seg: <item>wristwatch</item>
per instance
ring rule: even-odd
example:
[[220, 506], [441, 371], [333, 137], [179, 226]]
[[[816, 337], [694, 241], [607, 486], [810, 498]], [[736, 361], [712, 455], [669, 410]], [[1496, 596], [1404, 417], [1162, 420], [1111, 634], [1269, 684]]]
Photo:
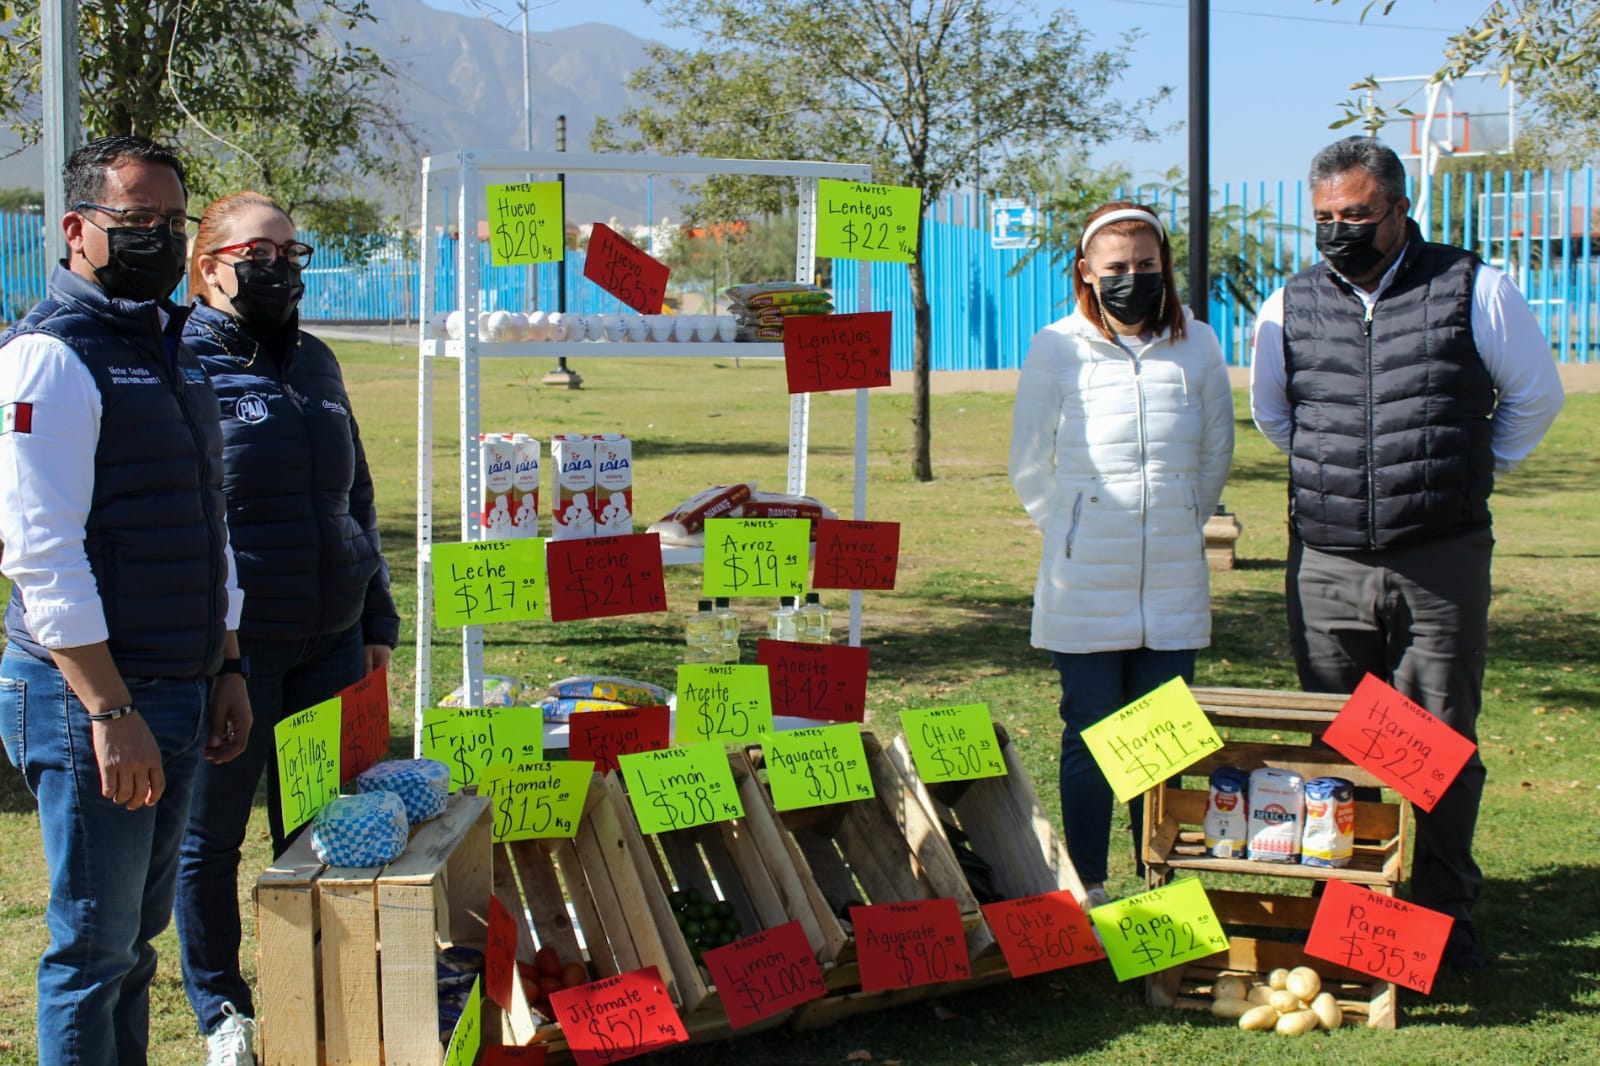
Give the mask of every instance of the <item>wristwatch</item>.
[[236, 674], [247, 680], [250, 675], [250, 665], [248, 656], [243, 656], [236, 658], [224, 658], [216, 676], [221, 676], [231, 674]]

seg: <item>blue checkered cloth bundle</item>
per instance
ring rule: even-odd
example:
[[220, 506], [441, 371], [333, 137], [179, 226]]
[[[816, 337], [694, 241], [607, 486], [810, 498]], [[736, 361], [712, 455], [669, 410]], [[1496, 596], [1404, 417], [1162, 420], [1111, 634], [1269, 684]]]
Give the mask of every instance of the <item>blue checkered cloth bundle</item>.
[[363, 793], [379, 791], [395, 793], [403, 800], [407, 817], [413, 827], [440, 814], [447, 805], [450, 775], [448, 766], [442, 762], [430, 759], [384, 761], [374, 765], [357, 777], [358, 790]]
[[404, 803], [398, 795], [388, 792], [372, 792], [363, 794], [336, 797], [321, 808], [312, 822], [311, 843], [318, 860], [332, 866], [361, 867], [385, 865], [397, 859], [405, 850], [409, 837], [409, 828]]

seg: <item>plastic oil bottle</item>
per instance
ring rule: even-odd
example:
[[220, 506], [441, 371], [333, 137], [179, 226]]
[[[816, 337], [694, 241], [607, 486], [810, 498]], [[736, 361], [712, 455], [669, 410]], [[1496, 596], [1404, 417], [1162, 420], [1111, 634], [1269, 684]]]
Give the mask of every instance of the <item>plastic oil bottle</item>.
[[713, 614], [718, 622], [722, 656], [720, 662], [738, 664], [741, 658], [740, 639], [741, 624], [738, 614], [731, 609], [729, 597], [719, 597], [714, 600]]
[[794, 596], [785, 596], [780, 598], [779, 606], [769, 613], [768, 632], [771, 639], [792, 642], [799, 642], [798, 619]]
[[820, 604], [820, 595], [815, 592], [806, 593], [805, 602], [796, 611], [797, 618], [798, 640], [805, 643], [831, 643], [832, 612]]
[[723, 661], [723, 651], [721, 638], [720, 623], [712, 611], [712, 600], [703, 599], [698, 602], [698, 610], [686, 617], [684, 629], [685, 645], [683, 662], [688, 663], [719, 663]]

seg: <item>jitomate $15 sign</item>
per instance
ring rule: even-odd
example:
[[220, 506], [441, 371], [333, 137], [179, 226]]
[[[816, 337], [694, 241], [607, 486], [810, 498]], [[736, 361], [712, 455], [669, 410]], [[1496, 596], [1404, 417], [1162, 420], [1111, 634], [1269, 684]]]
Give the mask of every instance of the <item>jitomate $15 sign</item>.
[[649, 834], [743, 817], [744, 812], [724, 745], [718, 741], [625, 755], [617, 757], [641, 831]]
[[1477, 748], [1474, 743], [1375, 676], [1367, 674], [1323, 735], [1324, 742], [1392, 787], [1423, 810], [1431, 811]]
[[821, 519], [817, 523], [816, 550], [812, 581], [812, 589], [893, 590], [896, 583], [900, 529], [898, 522]]
[[805, 591], [810, 558], [811, 521], [797, 518], [717, 518], [706, 520], [704, 532], [703, 596], [752, 597], [773, 598], [802, 595]]
[[951, 707], [901, 711], [902, 726], [919, 776], [928, 784], [956, 780], [965, 780], [1006, 775], [1007, 771], [987, 704], [974, 704]]
[[435, 621], [442, 627], [473, 625], [541, 619], [545, 612], [545, 541], [541, 538], [434, 544], [431, 548]]
[[731, 1027], [737, 1030], [777, 1013], [826, 995], [827, 988], [816, 958], [798, 921], [791, 921], [704, 952], [704, 962], [712, 976]]
[[1061, 890], [1044, 894], [981, 905], [984, 916], [1000, 947], [1012, 977], [1020, 977], [1106, 959], [1105, 953], [1096, 937], [1089, 917], [1069, 891]]
[[1082, 731], [1082, 738], [1120, 802], [1125, 802], [1222, 747], [1222, 742], [1181, 677], [1175, 678]]
[[872, 798], [875, 792], [859, 726], [851, 723], [832, 726], [778, 731], [765, 738], [762, 745], [766, 770], [774, 806], [779, 812]]
[[757, 644], [757, 663], [768, 670], [773, 713], [831, 722], [862, 722], [871, 652], [866, 648], [841, 645], [791, 642], [761, 638]]
[[952, 898], [933, 899], [850, 907], [849, 914], [856, 940], [863, 991], [873, 991], [963, 980], [971, 975], [970, 961], [958, 903]]
[[1454, 919], [1448, 915], [1342, 881], [1328, 881], [1305, 945], [1305, 953], [1426, 994], [1430, 992]]
[[1088, 912], [1118, 979], [1122, 982], [1228, 949], [1228, 940], [1198, 878], [1188, 877], [1142, 894], [1110, 902]]
[[756, 740], [773, 731], [773, 720], [767, 667], [759, 665], [680, 664], [678, 668], [675, 737], [677, 744], [691, 744], [712, 741], [724, 744]]
[[583, 539], [549, 541], [547, 547], [547, 576], [551, 620], [557, 622], [667, 611], [659, 534], [644, 533]]
[[550, 838], [572, 838], [577, 832], [595, 765], [587, 760], [558, 760], [517, 764], [509, 767], [497, 766], [484, 771], [479, 784], [479, 794], [490, 798], [493, 817], [493, 838], [495, 842]]
[[539, 761], [543, 758], [543, 718], [538, 708], [512, 707], [453, 708], [429, 708], [424, 710], [420, 748], [422, 756], [444, 763], [450, 768], [450, 790], [477, 784], [485, 771], [492, 767]]
[[577, 1066], [604, 1066], [689, 1040], [688, 1034], [654, 965], [550, 993], [551, 1007]]

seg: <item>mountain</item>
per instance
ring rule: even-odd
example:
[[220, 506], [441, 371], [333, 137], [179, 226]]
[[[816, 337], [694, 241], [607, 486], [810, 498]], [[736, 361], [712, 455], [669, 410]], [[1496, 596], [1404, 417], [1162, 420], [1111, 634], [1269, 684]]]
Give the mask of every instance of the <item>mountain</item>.
[[[414, 133], [420, 150], [408, 167], [416, 176], [403, 207], [414, 217], [420, 189], [421, 156], [463, 148], [520, 148], [524, 145], [522, 36], [486, 19], [433, 9], [420, 0], [369, 0], [376, 22], [361, 26], [351, 37], [388, 59], [397, 75], [393, 88], [398, 110]], [[631, 98], [624, 84], [629, 72], [645, 64], [646, 41], [616, 26], [593, 23], [529, 33], [534, 149], [554, 149], [556, 115], [567, 115], [567, 148], [584, 152], [596, 116], [618, 114]], [[568, 216], [574, 223], [618, 217], [625, 223], [646, 223], [647, 201], [644, 179], [584, 177], [568, 187]], [[0, 161], [0, 186], [41, 187], [42, 152], [33, 149]], [[669, 181], [654, 181], [649, 209], [656, 218], [676, 211], [677, 196]], [[0, 137], [0, 155], [16, 142], [6, 134]]]

